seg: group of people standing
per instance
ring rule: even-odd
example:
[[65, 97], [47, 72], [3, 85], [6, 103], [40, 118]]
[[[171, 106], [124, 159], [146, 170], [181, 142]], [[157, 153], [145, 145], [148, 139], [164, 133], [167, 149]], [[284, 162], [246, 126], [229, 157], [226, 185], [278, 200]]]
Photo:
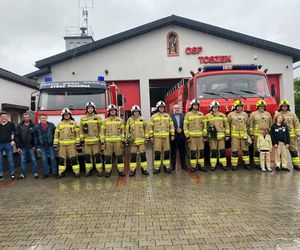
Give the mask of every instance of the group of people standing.
[[[119, 176], [125, 176], [124, 159], [124, 146], [128, 146], [130, 151], [129, 176], [134, 176], [139, 161], [142, 174], [149, 175], [149, 168], [146, 156], [145, 146], [150, 140], [153, 145], [153, 174], [158, 174], [162, 169], [169, 174], [175, 169], [177, 151], [179, 150], [181, 167], [187, 170], [186, 157], [186, 152], [189, 152], [190, 169], [193, 173], [198, 170], [207, 171], [204, 165], [205, 152], [204, 147], [205, 141], [209, 141], [210, 151], [210, 168], [213, 172], [218, 165], [224, 170], [229, 170], [226, 158], [225, 141], [231, 142], [231, 161], [232, 171], [237, 169], [240, 151], [246, 168], [250, 170], [254, 167], [250, 162], [249, 144], [253, 143], [254, 153], [254, 164], [263, 171], [271, 171], [270, 154], [273, 147], [275, 151], [275, 170], [281, 170], [290, 171], [287, 164], [287, 151], [290, 151], [293, 165], [295, 170], [300, 170], [300, 160], [297, 147], [297, 142], [300, 137], [300, 126], [299, 121], [295, 113], [291, 112], [289, 103], [285, 100], [281, 101], [273, 121], [270, 113], [266, 110], [267, 104], [263, 99], [258, 101], [256, 105], [257, 110], [249, 115], [243, 111], [243, 104], [241, 100], [235, 100], [232, 111], [227, 116], [220, 112], [220, 104], [216, 101], [212, 101], [210, 105], [210, 111], [206, 116], [200, 110], [200, 101], [195, 99], [190, 102], [189, 112], [185, 115], [180, 113], [178, 104], [173, 105], [173, 112], [170, 116], [166, 111], [166, 104], [160, 100], [156, 105], [156, 113], [152, 115], [149, 123], [142, 115], [139, 105], [134, 105], [131, 110], [131, 116], [126, 123], [118, 116], [118, 108], [111, 103], [107, 108], [107, 117], [104, 121], [96, 112], [96, 107], [94, 103], [88, 102], [85, 107], [86, 113], [80, 120], [79, 124], [73, 119], [71, 110], [64, 108], [61, 113], [61, 121], [56, 126], [52, 123], [47, 121], [47, 114], [40, 114], [40, 123], [34, 125], [28, 113], [23, 113], [23, 121], [16, 127], [8, 121], [6, 112], [0, 112], [0, 180], [3, 180], [3, 152], [7, 154], [10, 178], [16, 179], [13, 157], [13, 147], [15, 143], [17, 150], [21, 157], [21, 170], [20, 179], [25, 178], [27, 171], [26, 159], [29, 154], [32, 164], [33, 177], [38, 178], [38, 166], [36, 158], [36, 151], [41, 153], [43, 165], [43, 178], [50, 177], [50, 165], [52, 175], [61, 178], [65, 176], [67, 161], [71, 164], [75, 177], [80, 177], [80, 168], [78, 160], [78, 151], [83, 145], [85, 160], [85, 177], [90, 176], [95, 168], [98, 176], [111, 177], [113, 164], [115, 162]], [[55, 151], [59, 153], [56, 162]]]

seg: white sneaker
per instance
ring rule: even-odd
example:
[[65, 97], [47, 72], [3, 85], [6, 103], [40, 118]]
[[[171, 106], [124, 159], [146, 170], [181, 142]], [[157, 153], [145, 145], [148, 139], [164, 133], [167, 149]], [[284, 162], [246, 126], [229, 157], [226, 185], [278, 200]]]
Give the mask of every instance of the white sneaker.
[[266, 172], [266, 169], [264, 168], [261, 169], [263, 170], [261, 171]]
[[271, 168], [267, 168], [268, 173], [269, 172], [272, 172], [272, 169]]

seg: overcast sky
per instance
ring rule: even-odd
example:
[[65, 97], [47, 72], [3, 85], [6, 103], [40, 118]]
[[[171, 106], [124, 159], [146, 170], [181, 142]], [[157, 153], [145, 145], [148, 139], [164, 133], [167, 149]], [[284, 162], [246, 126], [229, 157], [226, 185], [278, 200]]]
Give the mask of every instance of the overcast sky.
[[[242, 33], [300, 49], [300, 0], [253, 0], [249, 1], [241, 0], [183, 0], [93, 0], [93, 9], [89, 9], [89, 24], [94, 30], [94, 41], [109, 36], [173, 14]], [[34, 66], [36, 61], [61, 52], [65, 50], [64, 38], [66, 26], [77, 26], [82, 18], [78, 5], [78, 0], [0, 0], [0, 15], [1, 19], [0, 26], [0, 67], [21, 75], [37, 70]], [[300, 68], [294, 72], [294, 76], [300, 76]], [[87, 4], [91, 6], [91, 0], [86, 0]]]

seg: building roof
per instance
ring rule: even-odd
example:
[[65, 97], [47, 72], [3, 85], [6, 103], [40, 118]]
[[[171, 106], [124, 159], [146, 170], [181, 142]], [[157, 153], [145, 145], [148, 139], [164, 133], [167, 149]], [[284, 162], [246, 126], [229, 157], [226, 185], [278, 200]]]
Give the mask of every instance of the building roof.
[[66, 51], [44, 59], [37, 61], [35, 66], [40, 69], [80, 56], [105, 47], [139, 36], [170, 25], [175, 25], [226, 39], [252, 46], [284, 55], [292, 57], [294, 62], [300, 61], [300, 50], [298, 49], [272, 42], [251, 36], [236, 32], [200, 22], [174, 15], [169, 16], [137, 27], [97, 41], [88, 44], [71, 50]]
[[35, 81], [22, 76], [16, 74], [6, 70], [2, 68], [0, 68], [0, 78], [5, 79], [12, 82], [28, 87], [35, 89], [38, 89], [40, 84]]
[[35, 77], [36, 77], [50, 73], [51, 73], [51, 69], [49, 67], [46, 67], [42, 68], [33, 72], [29, 73], [23, 76], [31, 79]]

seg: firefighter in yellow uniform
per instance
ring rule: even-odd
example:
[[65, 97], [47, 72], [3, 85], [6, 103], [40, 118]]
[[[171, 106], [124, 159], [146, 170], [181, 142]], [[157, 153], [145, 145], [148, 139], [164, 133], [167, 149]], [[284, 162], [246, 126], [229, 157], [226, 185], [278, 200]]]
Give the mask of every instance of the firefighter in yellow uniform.
[[80, 167], [78, 161], [77, 155], [77, 151], [76, 147], [78, 147], [80, 142], [79, 133], [79, 128], [77, 124], [74, 120], [71, 112], [68, 108], [64, 108], [61, 113], [62, 119], [58, 124], [55, 131], [54, 140], [54, 144], [55, 148], [58, 148], [58, 177], [61, 178], [65, 176], [66, 165], [67, 163], [67, 158], [69, 158], [71, 162], [72, 167], [75, 177], [80, 178]]
[[274, 116], [274, 122], [275, 120], [279, 114], [283, 115], [285, 120], [284, 121], [287, 125], [290, 135], [290, 140], [289, 149], [291, 156], [294, 169], [300, 171], [300, 161], [297, 144], [300, 138], [300, 126], [299, 121], [296, 114], [294, 112], [290, 111], [290, 105], [288, 101], [287, 100], [284, 100], [280, 101], [278, 113], [277, 111]]
[[113, 103], [107, 106], [108, 116], [103, 122], [101, 128], [101, 144], [104, 149], [105, 165], [105, 177], [110, 177], [112, 172], [112, 160], [113, 154], [115, 155], [117, 164], [117, 168], [119, 176], [125, 176], [124, 167], [123, 153], [124, 137], [124, 123], [121, 118], [117, 116], [117, 108]]
[[86, 113], [80, 120], [80, 138], [84, 143], [85, 159], [86, 177], [90, 176], [92, 171], [93, 165], [94, 161], [99, 177], [103, 176], [102, 163], [101, 161], [100, 146], [101, 127], [102, 121], [101, 117], [96, 114], [96, 105], [92, 102], [88, 102], [85, 107]]
[[257, 168], [260, 169], [260, 159], [259, 154], [260, 156], [257, 146], [257, 139], [260, 134], [262, 129], [270, 130], [272, 123], [272, 119], [271, 115], [266, 109], [267, 104], [266, 104], [265, 100], [262, 99], [257, 101], [256, 106], [257, 111], [255, 111], [250, 114], [249, 121], [249, 134], [251, 138], [253, 143], [254, 157], [254, 163]]
[[184, 122], [184, 131], [190, 152], [190, 157], [191, 171], [194, 172], [197, 170], [197, 166], [200, 171], [207, 171], [204, 166], [204, 142], [203, 135], [207, 133], [204, 132], [204, 114], [199, 111], [200, 105], [199, 100], [193, 99], [190, 104], [190, 111], [185, 115]]
[[226, 166], [226, 158], [225, 143], [225, 139], [229, 141], [230, 133], [229, 126], [226, 115], [220, 112], [220, 105], [218, 101], [215, 100], [210, 103], [210, 112], [205, 116], [204, 131], [206, 134], [204, 136], [209, 138], [210, 149], [211, 153], [210, 157], [211, 167], [211, 171], [215, 170], [218, 159], [220, 165], [223, 170], [228, 170]]
[[149, 134], [148, 132], [149, 128], [148, 123], [145, 118], [141, 116], [141, 110], [138, 105], [134, 105], [131, 110], [132, 115], [127, 121], [125, 129], [125, 136], [127, 144], [130, 146], [130, 169], [129, 176], [133, 176], [136, 174], [137, 162], [137, 155], [140, 154], [140, 162], [142, 174], [149, 175], [145, 149], [145, 143], [147, 143], [149, 139]]
[[159, 101], [156, 105], [156, 113], [151, 117], [150, 124], [149, 134], [150, 138], [153, 143], [154, 153], [154, 167], [153, 174], [159, 173], [162, 164], [165, 172], [170, 174], [173, 172], [170, 168], [170, 139], [174, 141], [174, 127], [173, 122], [170, 116], [166, 112], [166, 106], [163, 101]]
[[249, 155], [248, 136], [249, 119], [247, 114], [243, 110], [243, 105], [242, 101], [238, 99], [234, 101], [233, 107], [233, 111], [229, 113], [228, 117], [227, 117], [229, 124], [229, 125], [231, 132], [231, 144], [232, 156], [231, 160], [232, 166], [232, 170], [236, 170], [237, 168], [238, 163], [239, 149], [241, 148], [242, 150], [243, 160], [245, 163], [245, 168], [249, 170], [252, 170], [250, 163]]

